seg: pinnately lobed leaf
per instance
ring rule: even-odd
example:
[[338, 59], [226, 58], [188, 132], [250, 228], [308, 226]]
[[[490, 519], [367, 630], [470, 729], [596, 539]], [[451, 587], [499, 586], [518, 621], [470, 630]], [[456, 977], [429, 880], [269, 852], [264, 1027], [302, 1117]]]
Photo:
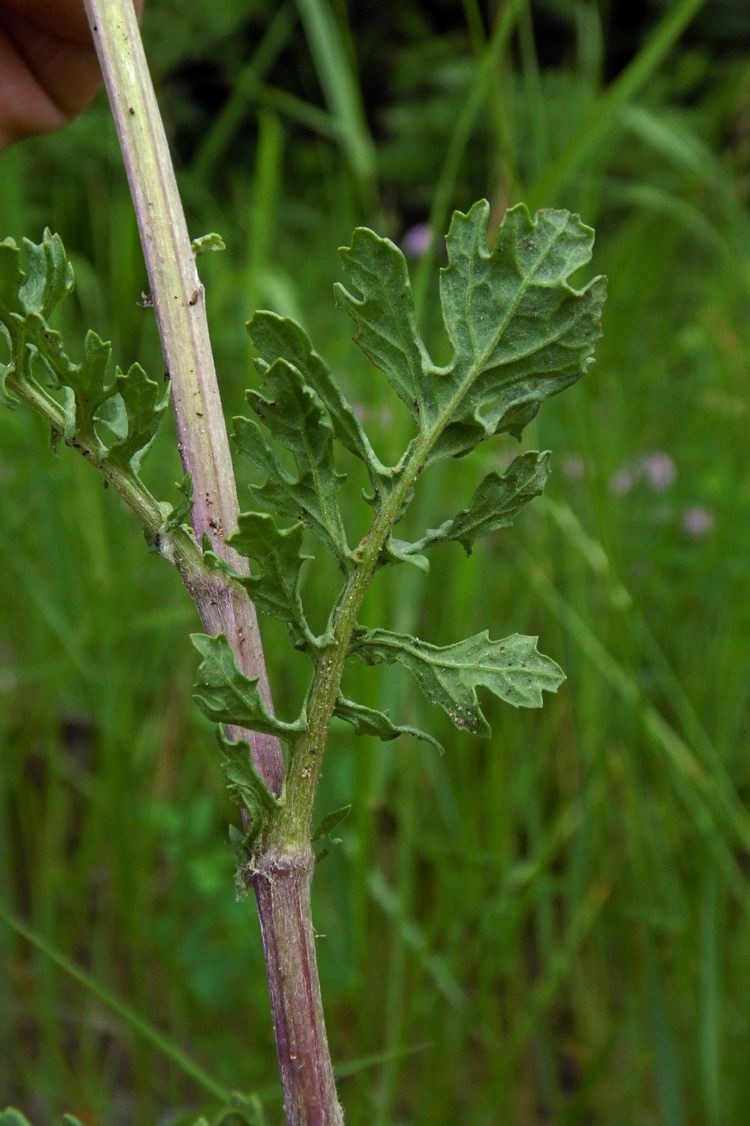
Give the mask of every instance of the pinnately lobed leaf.
[[382, 369], [418, 424], [414, 450], [422, 464], [468, 453], [478, 442], [505, 431], [519, 436], [545, 399], [574, 383], [588, 367], [601, 332], [600, 321], [607, 281], [600, 276], [578, 291], [569, 284], [569, 277], [591, 259], [594, 232], [566, 211], [540, 211], [533, 220], [523, 204], [508, 210], [491, 251], [487, 246], [489, 203], [480, 200], [466, 214], [455, 212], [446, 241], [448, 264], [441, 272], [440, 293], [444, 322], [454, 353], [449, 365], [437, 368], [423, 345], [416, 324], [413, 296], [403, 255], [393, 243], [364, 228], [356, 230], [350, 247], [339, 252], [351, 279], [352, 292], [337, 284], [336, 302], [352, 316], [357, 327], [356, 341], [373, 363]]
[[[45, 231], [40, 245], [24, 240], [27, 268], [25, 276], [20, 267], [20, 249], [11, 238], [0, 243], [0, 329], [10, 352], [9, 363], [0, 363], [0, 398], [11, 404], [30, 392], [37, 402], [46, 402], [57, 420], [55, 438], [83, 447], [91, 455], [137, 473], [141, 462], [154, 437], [168, 405], [169, 391], [149, 379], [139, 364], [133, 364], [125, 374], [118, 369], [113, 380], [107, 380], [112, 347], [91, 330], [85, 337], [82, 361], [74, 363], [65, 352], [61, 336], [46, 321], [55, 308], [74, 288], [73, 272], [59, 236]], [[49, 392], [62, 392], [57, 398]]]
[[316, 352], [303, 329], [293, 321], [268, 311], [257, 311], [245, 326], [258, 353], [254, 364], [261, 376], [280, 358], [295, 367], [306, 384], [314, 390], [328, 414], [337, 439], [342, 445], [366, 464], [376, 487], [378, 477], [389, 479], [392, 472], [378, 460], [360, 422], [321, 356]]
[[542, 690], [556, 692], [565, 677], [558, 665], [535, 649], [538, 638], [514, 635], [501, 641], [491, 641], [486, 631], [449, 646], [438, 647], [407, 635], [396, 634], [382, 629], [360, 630], [353, 639], [352, 654], [369, 664], [400, 663], [414, 676], [427, 699], [443, 708], [457, 727], [486, 738], [490, 736], [490, 728], [479, 706], [476, 691], [477, 686], [486, 687], [496, 696], [517, 707], [542, 707]]
[[392, 722], [387, 714], [365, 706], [339, 696], [334, 709], [334, 715], [348, 722], [354, 727], [356, 734], [361, 734], [375, 736], [383, 741], [389, 741], [405, 734], [429, 743], [442, 753], [444, 749], [435, 738], [418, 728], [410, 725], [397, 725]]
[[[446, 241], [447, 263], [440, 276], [441, 309], [453, 356], [447, 366], [436, 366], [420, 336], [406, 259], [396, 245], [365, 228], [355, 230], [350, 247], [339, 251], [350, 287], [335, 286], [335, 300], [356, 322], [355, 341], [372, 363], [382, 370], [414, 421], [416, 432], [397, 465], [382, 465], [356, 414], [300, 326], [269, 312], [256, 313], [247, 327], [256, 349], [261, 390], [247, 395], [259, 422], [235, 419], [236, 445], [263, 480], [250, 489], [270, 515], [244, 514], [232, 543], [255, 563], [251, 579], [239, 579], [254, 596], [260, 610], [287, 621], [293, 641], [316, 661], [336, 640], [342, 613], [349, 653], [370, 664], [399, 662], [413, 674], [429, 699], [441, 705], [458, 727], [487, 737], [489, 729], [475, 692], [481, 686], [515, 706], [541, 707], [543, 691], [556, 691], [564, 677], [558, 666], [536, 650], [536, 638], [516, 636], [492, 642], [486, 632], [446, 647], [356, 624], [349, 605], [360, 606], [367, 579], [382, 565], [408, 562], [428, 571], [427, 550], [440, 543], [459, 542], [468, 555], [482, 538], [510, 525], [520, 510], [543, 490], [549, 474], [550, 452], [522, 452], [504, 472], [487, 472], [464, 508], [411, 543], [393, 535], [425, 469], [442, 459], [467, 455], [479, 442], [506, 432], [518, 437], [545, 400], [578, 380], [592, 361], [606, 293], [606, 280], [599, 276], [578, 290], [570, 279], [591, 257], [594, 232], [568, 211], [539, 211], [533, 219], [522, 204], [506, 212], [492, 249], [488, 244], [489, 203], [482, 200], [465, 213], [455, 212]], [[315, 639], [309, 631], [301, 602], [302, 524], [333, 552], [346, 579], [323, 636]], [[354, 551], [349, 548], [338, 499], [342, 478], [334, 462], [337, 442], [366, 465], [371, 485], [372, 526]], [[337, 691], [332, 713], [350, 723], [356, 732], [389, 739], [406, 732], [430, 739], [420, 731], [395, 724], [387, 715], [346, 699]], [[278, 460], [274, 444], [291, 453], [298, 468], [296, 477]], [[275, 519], [291, 521], [288, 529], [276, 525]]]
[[247, 811], [249, 822], [244, 843], [250, 843], [260, 830], [269, 816], [273, 815], [279, 805], [279, 801], [256, 770], [249, 745], [245, 740], [234, 741], [229, 739], [223, 726], [218, 726], [218, 737], [222, 752], [222, 768], [228, 780], [228, 789], [232, 798]]
[[306, 727], [302, 718], [290, 724], [279, 720], [268, 712], [264, 705], [257, 687], [257, 680], [246, 677], [238, 668], [234, 652], [223, 633], [212, 637], [204, 634], [191, 634], [191, 640], [202, 659], [197, 671], [194, 698], [203, 713], [214, 722], [250, 729], [287, 738]]
[[287, 622], [295, 645], [317, 643], [308, 626], [300, 595], [300, 581], [302, 565], [311, 557], [302, 552], [303, 524], [297, 523], [286, 529], [280, 529], [270, 514], [248, 512], [240, 515], [237, 532], [228, 539], [228, 543], [238, 552], [256, 563], [255, 572], [248, 577], [238, 576], [238, 580], [245, 588], [260, 611]]
[[396, 540], [391, 536], [388, 543], [388, 550], [398, 556], [414, 555], [437, 543], [452, 541], [462, 543], [467, 555], [471, 554], [477, 540], [512, 524], [516, 515], [529, 501], [543, 492], [550, 470], [550, 452], [530, 452], [517, 456], [503, 475], [492, 471], [482, 480], [468, 506], [438, 528], [428, 530], [423, 538], [413, 543]]

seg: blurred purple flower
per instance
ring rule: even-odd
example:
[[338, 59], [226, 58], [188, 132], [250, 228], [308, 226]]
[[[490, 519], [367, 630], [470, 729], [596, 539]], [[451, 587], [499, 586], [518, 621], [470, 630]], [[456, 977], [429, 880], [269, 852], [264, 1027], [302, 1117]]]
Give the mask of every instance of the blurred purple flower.
[[583, 479], [585, 475], [585, 466], [582, 458], [576, 455], [571, 455], [564, 459], [562, 470], [565, 477], [571, 481], [579, 481]]
[[677, 472], [674, 462], [668, 454], [661, 452], [654, 452], [625, 465], [614, 474], [610, 481], [611, 491], [618, 495], [623, 495], [629, 492], [638, 481], [645, 481], [653, 492], [662, 492], [672, 485], [676, 477]]
[[406, 257], [414, 259], [422, 257], [431, 247], [433, 243], [433, 232], [428, 223], [420, 223], [409, 228], [402, 237], [401, 247]]
[[665, 491], [674, 481], [676, 476], [676, 467], [667, 453], [655, 452], [643, 458], [641, 464], [643, 475], [653, 490], [657, 492]]
[[690, 536], [696, 539], [702, 538], [706, 535], [713, 529], [714, 521], [713, 515], [705, 508], [698, 506], [694, 506], [685, 511], [682, 518], [682, 527]]
[[632, 469], [627, 467], [623, 467], [614, 474], [610, 480], [610, 490], [617, 495], [624, 495], [629, 492], [636, 480], [636, 475]]

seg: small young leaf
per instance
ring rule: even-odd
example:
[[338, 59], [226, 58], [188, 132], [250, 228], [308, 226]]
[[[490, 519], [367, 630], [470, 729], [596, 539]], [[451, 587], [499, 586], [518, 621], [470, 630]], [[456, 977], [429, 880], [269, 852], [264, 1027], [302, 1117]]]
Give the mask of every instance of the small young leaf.
[[203, 659], [198, 667], [194, 696], [197, 704], [207, 717], [215, 722], [228, 724], [279, 736], [284, 739], [305, 728], [305, 721], [301, 718], [290, 724], [277, 719], [266, 710], [257, 687], [257, 679], [248, 679], [238, 668], [234, 654], [225, 636], [221, 633], [213, 637], [202, 634], [191, 634], [191, 641]]
[[325, 842], [316, 854], [316, 864], [326, 858], [335, 847], [342, 843], [342, 839], [332, 835], [335, 831], [347, 818], [351, 810], [351, 804], [333, 811], [324, 817], [317, 828], [312, 832], [311, 842], [323, 841]]
[[493, 471], [483, 479], [467, 507], [436, 529], [429, 529], [422, 539], [412, 544], [390, 538], [388, 545], [389, 556], [406, 559], [414, 553], [422, 552], [428, 547], [441, 542], [454, 541], [460, 542], [469, 556], [477, 540], [511, 524], [519, 511], [532, 499], [542, 493], [549, 475], [550, 452], [530, 452], [517, 456], [503, 475]]
[[169, 507], [166, 516], [164, 528], [168, 532], [172, 531], [181, 526], [189, 523], [193, 502], [193, 490], [192, 475], [189, 471], [176, 486], [182, 497], [175, 505]]
[[202, 254], [208, 252], [220, 252], [225, 250], [226, 246], [222, 237], [217, 232], [213, 232], [196, 238], [191, 241], [191, 247], [193, 254], [196, 258]]
[[317, 828], [312, 833], [311, 840], [316, 841], [330, 836], [348, 817], [351, 811], [351, 805], [346, 805], [335, 810], [325, 816], [321, 821]]
[[555, 691], [566, 677], [554, 661], [538, 653], [536, 646], [537, 638], [514, 635], [501, 641], [491, 641], [487, 631], [446, 647], [437, 647], [412, 637], [379, 629], [363, 630], [354, 635], [351, 653], [369, 664], [399, 662], [414, 676], [427, 699], [443, 708], [456, 726], [483, 737], [490, 737], [490, 728], [478, 704], [476, 687], [487, 687], [493, 694], [517, 707], [542, 707], [542, 690]]
[[410, 725], [395, 725], [385, 713], [370, 708], [339, 696], [333, 714], [353, 725], [356, 735], [367, 735], [374, 736], [384, 741], [390, 741], [401, 735], [410, 735], [434, 746], [442, 754], [444, 750], [443, 746], [432, 736], [418, 728]]

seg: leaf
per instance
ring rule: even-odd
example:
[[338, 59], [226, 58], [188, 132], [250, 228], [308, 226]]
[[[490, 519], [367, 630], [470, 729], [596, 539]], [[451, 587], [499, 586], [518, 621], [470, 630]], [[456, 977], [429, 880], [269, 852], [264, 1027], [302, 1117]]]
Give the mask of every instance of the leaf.
[[10, 363], [0, 365], [0, 397], [10, 402], [23, 393], [24, 386], [51, 402], [47, 387], [62, 392], [62, 400], [54, 399], [57, 415], [62, 411], [62, 436], [69, 444], [83, 446], [88, 454], [137, 472], [159, 426], [167, 406], [169, 392], [150, 380], [137, 363], [124, 374], [118, 369], [112, 381], [108, 377], [112, 346], [90, 330], [85, 336], [82, 360], [77, 364], [66, 354], [61, 336], [46, 321], [56, 306], [73, 289], [73, 273], [60, 238], [46, 230], [41, 244], [24, 241], [28, 270], [26, 277], [20, 269], [20, 251], [11, 239], [0, 244], [0, 324], [10, 349]]
[[300, 576], [303, 563], [313, 557], [302, 553], [303, 525], [298, 523], [285, 530], [279, 529], [273, 517], [267, 514], [243, 513], [238, 518], [238, 530], [226, 542], [237, 551], [257, 563], [261, 569], [259, 575], [238, 576], [237, 580], [245, 587], [258, 610], [289, 623], [296, 644], [317, 643], [308, 626], [300, 596]]
[[59, 237], [45, 230], [42, 243], [37, 245], [24, 238], [24, 248], [28, 266], [27, 276], [20, 268], [21, 251], [13, 239], [9, 238], [0, 243], [0, 325], [10, 350], [10, 363], [0, 365], [0, 397], [7, 403], [14, 403], [17, 398], [4, 387], [7, 376], [11, 374], [20, 379], [31, 374], [31, 363], [35, 350], [28, 345], [38, 345], [41, 352], [53, 357], [61, 352], [61, 337], [48, 328], [45, 319], [57, 304], [69, 294], [73, 287], [73, 273]]
[[238, 449], [265, 478], [263, 486], [250, 486], [255, 496], [275, 513], [301, 519], [332, 551], [345, 571], [348, 567], [350, 554], [337, 497], [343, 477], [335, 469], [333, 453], [333, 425], [323, 402], [295, 366], [279, 358], [269, 368], [263, 368], [263, 394], [250, 390], [247, 397], [256, 414], [277, 442], [292, 453], [298, 468], [296, 479], [283, 469], [260, 432], [246, 419], [234, 419]]
[[25, 313], [36, 313], [46, 319], [58, 304], [71, 293], [74, 287], [74, 274], [60, 237], [45, 229], [41, 244], [35, 244], [27, 239], [23, 240], [28, 265], [27, 274], [19, 294], [21, 304]]
[[[542, 210], [532, 220], [523, 204], [507, 211], [492, 251], [487, 250], [488, 204], [484, 201], [474, 205], [468, 214], [455, 213], [446, 242], [449, 265], [441, 273], [441, 307], [455, 356], [444, 378], [433, 381], [432, 421], [439, 426], [450, 406], [451, 417], [442, 437], [440, 456], [466, 452], [478, 440], [506, 430], [518, 435], [542, 400], [576, 382], [590, 364], [596, 342], [601, 335], [600, 316], [606, 292], [605, 278], [596, 278], [579, 292], [568, 284], [569, 277], [590, 260], [595, 232], [565, 211]], [[525, 407], [521, 422], [512, 414]]]
[[[266, 1126], [266, 1121], [260, 1097], [255, 1093], [248, 1095], [238, 1091], [233, 1091], [231, 1098], [231, 1107], [233, 1112], [238, 1115], [249, 1126]], [[221, 1121], [215, 1126], [222, 1126]], [[233, 1126], [227, 1122], [226, 1126]]]
[[347, 819], [351, 811], [351, 804], [339, 808], [326, 815], [321, 821], [317, 828], [313, 832], [311, 840], [314, 841], [328, 837]]
[[443, 754], [444, 748], [434, 737], [414, 726], [393, 724], [387, 714], [338, 696], [334, 710], [335, 715], [353, 725], [356, 734], [374, 736], [384, 741], [390, 741], [401, 735], [409, 735], [429, 743]]
[[314, 349], [304, 330], [292, 320], [267, 311], [258, 311], [247, 324], [246, 328], [258, 353], [261, 372], [272, 366], [277, 359], [284, 359], [297, 369], [306, 383], [316, 392], [328, 413], [337, 439], [352, 453], [363, 461], [370, 471], [374, 485], [379, 476], [390, 479], [392, 471], [379, 461], [353, 409], [344, 396], [326, 364]]
[[126, 374], [117, 369], [114, 389], [124, 404], [127, 426], [127, 435], [108, 449], [107, 459], [133, 468], [136, 473], [144, 457], [155, 437], [169, 402], [169, 388], [163, 388], [157, 383], [149, 379], [144, 370], [138, 363], [133, 363]]
[[0, 1126], [32, 1126], [28, 1119], [19, 1111], [15, 1108], [11, 1107], [7, 1107], [4, 1111], [0, 1111]]
[[489, 204], [481, 200], [466, 214], [455, 212], [446, 243], [449, 265], [440, 272], [441, 307], [454, 357], [445, 368], [435, 367], [419, 337], [405, 259], [395, 244], [359, 229], [341, 259], [351, 275], [355, 296], [338, 284], [337, 300], [353, 317], [358, 329], [355, 339], [374, 364], [382, 368], [419, 425], [412, 452], [422, 466], [448, 456], [463, 456], [480, 441], [507, 430], [517, 436], [535, 415], [541, 402], [578, 379], [590, 364], [598, 337], [606, 286], [605, 278], [596, 278], [580, 291], [572, 288], [567, 279], [590, 259], [594, 232], [566, 211], [539, 211], [533, 221], [523, 204], [507, 211], [492, 252], [487, 247]]
[[261, 831], [268, 818], [274, 814], [280, 803], [255, 768], [250, 747], [245, 740], [234, 741], [229, 739], [223, 726], [219, 725], [217, 733], [222, 752], [222, 768], [229, 782], [228, 788], [233, 799], [247, 811], [250, 823], [242, 841], [243, 849], [249, 847]]
[[170, 505], [165, 518], [165, 531], [170, 532], [183, 525], [189, 525], [193, 501], [193, 490], [192, 475], [189, 471], [176, 486], [182, 497], [174, 506]]
[[460, 542], [469, 556], [477, 540], [511, 524], [519, 511], [532, 499], [542, 493], [549, 475], [550, 452], [537, 453], [532, 451], [518, 456], [503, 474], [492, 472], [483, 479], [467, 507], [436, 529], [428, 530], [421, 540], [409, 544], [391, 537], [388, 546], [389, 558], [404, 559], [440, 542], [455, 541]]
[[103, 447], [95, 433], [95, 420], [98, 412], [105, 402], [113, 396], [114, 390], [111, 384], [106, 381], [111, 355], [111, 345], [103, 340], [93, 331], [88, 331], [84, 340], [84, 357], [80, 364], [71, 363], [63, 352], [61, 338], [55, 333], [54, 348], [49, 347], [54, 338], [49, 335], [43, 322], [36, 317], [27, 319], [27, 333], [46, 368], [52, 387], [72, 390], [74, 407], [69, 412], [64, 437], [69, 441], [73, 438]]
[[347, 818], [351, 810], [351, 805], [346, 805], [335, 810], [324, 817], [317, 828], [312, 832], [311, 842], [324, 841], [323, 845], [317, 853], [315, 859], [317, 864], [326, 858], [335, 847], [342, 843], [342, 838], [332, 836], [335, 831]]
[[266, 710], [257, 687], [257, 678], [249, 679], [238, 669], [235, 656], [225, 636], [221, 634], [212, 637], [204, 634], [191, 634], [191, 641], [202, 657], [196, 676], [194, 699], [205, 715], [214, 722], [228, 724], [285, 738], [305, 728], [306, 724], [301, 718], [290, 724], [277, 719]]
[[193, 254], [196, 258], [202, 254], [209, 252], [220, 252], [225, 250], [226, 246], [222, 237], [217, 232], [213, 232], [196, 238], [191, 241], [191, 247]]
[[341, 260], [351, 279], [354, 295], [337, 282], [334, 288], [336, 304], [348, 312], [357, 326], [355, 341], [372, 362], [383, 371], [414, 419], [418, 420], [420, 412], [419, 398], [425, 374], [433, 367], [418, 330], [413, 296], [406, 261], [402, 253], [390, 240], [381, 238], [367, 228], [358, 228], [354, 231], [351, 247], [338, 250]]
[[447, 647], [438, 647], [407, 635], [399, 635], [382, 629], [362, 630], [355, 635], [350, 652], [368, 664], [399, 662], [414, 676], [427, 699], [443, 708], [456, 726], [483, 737], [490, 737], [490, 728], [478, 705], [476, 687], [486, 687], [495, 695], [516, 707], [542, 707], [542, 690], [555, 692], [566, 677], [554, 661], [538, 653], [536, 646], [537, 638], [514, 635], [501, 641], [491, 641], [487, 631]]

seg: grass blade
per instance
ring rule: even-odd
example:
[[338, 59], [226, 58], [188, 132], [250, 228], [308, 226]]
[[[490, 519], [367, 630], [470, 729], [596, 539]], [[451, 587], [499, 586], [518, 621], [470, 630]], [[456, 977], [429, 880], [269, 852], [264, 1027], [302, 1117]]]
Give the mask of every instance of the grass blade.
[[359, 89], [338, 28], [327, 0], [297, 0], [300, 16], [304, 25], [319, 79], [336, 126], [340, 143], [354, 176], [364, 204], [369, 209], [374, 202], [377, 171], [376, 153], [369, 131]]
[[680, 36], [704, 4], [706, 0], [681, 0], [668, 9], [664, 18], [649, 36], [640, 52], [598, 100], [589, 120], [540, 179], [526, 192], [530, 208], [552, 205], [559, 195], [562, 187], [591, 155], [592, 151], [607, 138], [622, 111], [636, 96], [656, 72]]
[[157, 1029], [143, 1017], [78, 966], [43, 936], [31, 928], [0, 904], [0, 917], [8, 926], [34, 946], [74, 980], [86, 989], [134, 1031], [170, 1060], [213, 1098], [227, 1105], [231, 1103], [232, 1093], [191, 1058], [172, 1040]]

